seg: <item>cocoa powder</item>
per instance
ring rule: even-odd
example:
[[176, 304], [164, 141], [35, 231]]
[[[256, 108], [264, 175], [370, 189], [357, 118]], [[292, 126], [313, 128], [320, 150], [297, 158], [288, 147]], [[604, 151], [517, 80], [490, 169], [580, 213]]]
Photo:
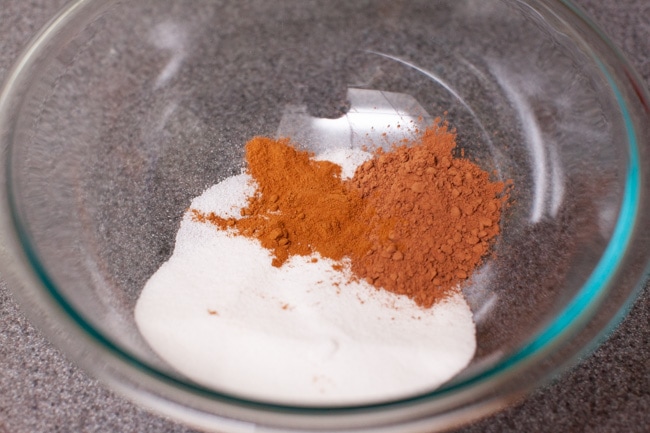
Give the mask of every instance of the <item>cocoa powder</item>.
[[[489, 175], [469, 160], [453, 157], [452, 152], [456, 145], [455, 136], [444, 124], [428, 128], [415, 145], [394, 147], [388, 152], [378, 151], [375, 157], [358, 168], [350, 184], [359, 191], [366, 204], [374, 213], [369, 222], [368, 238], [372, 241], [372, 248], [363, 256], [352, 257], [352, 269], [355, 274], [366, 279], [377, 287], [411, 297], [420, 305], [428, 307], [470, 276], [488, 250], [491, 242], [499, 232], [499, 223], [504, 197], [504, 182], [490, 182]], [[390, 219], [395, 222], [388, 234], [383, 231], [383, 222]]]

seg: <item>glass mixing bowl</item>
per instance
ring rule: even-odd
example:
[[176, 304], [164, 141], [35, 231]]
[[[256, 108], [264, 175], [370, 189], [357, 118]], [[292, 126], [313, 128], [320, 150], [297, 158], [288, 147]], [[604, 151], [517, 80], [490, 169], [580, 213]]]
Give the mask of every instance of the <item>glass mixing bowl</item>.
[[[427, 432], [451, 427], [496, 410], [545, 380], [596, 343], [624, 315], [645, 276], [650, 248], [648, 97], [639, 79], [620, 55], [574, 5], [564, 1], [428, 0], [381, 1], [144, 0], [130, 1], [79, 0], [70, 4], [35, 38], [11, 72], [0, 95], [1, 171], [1, 230], [3, 275], [27, 312], [69, 356], [93, 374], [140, 403], [195, 426], [220, 431], [372, 431]], [[499, 178], [515, 183], [494, 252], [463, 290], [474, 313], [479, 348], [465, 371], [437, 390], [396, 401], [344, 407], [287, 406], [271, 401], [253, 401], [190, 382], [157, 357], [142, 339], [133, 320], [133, 307], [145, 282], [171, 254], [180, 220], [191, 200], [209, 186], [241, 170], [244, 143], [253, 136], [289, 132], [309, 138], [314, 119], [340, 119], [364, 104], [359, 95], [402, 101], [406, 106], [392, 106], [396, 114], [444, 116], [456, 130], [463, 153]], [[373, 126], [383, 120], [368, 113], [360, 123]]]

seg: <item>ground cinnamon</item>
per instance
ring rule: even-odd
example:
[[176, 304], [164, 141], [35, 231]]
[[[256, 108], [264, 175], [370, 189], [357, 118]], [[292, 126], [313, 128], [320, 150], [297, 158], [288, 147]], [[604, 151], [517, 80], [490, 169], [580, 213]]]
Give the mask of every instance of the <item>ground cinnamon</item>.
[[257, 183], [258, 189], [239, 219], [225, 219], [213, 214], [206, 215], [193, 210], [195, 220], [213, 223], [222, 229], [233, 229], [239, 234], [258, 239], [264, 247], [273, 251], [273, 266], [281, 266], [291, 255], [310, 255], [315, 252], [336, 261], [349, 257], [354, 277], [365, 279], [376, 287], [409, 296], [419, 305], [429, 307], [446, 296], [473, 272], [499, 231], [499, 221], [505, 196], [503, 182], [490, 182], [488, 174], [468, 160], [454, 157], [455, 135], [445, 124], [437, 123], [424, 131], [416, 142], [393, 147], [390, 151], [377, 150], [372, 158], [357, 169], [352, 179], [342, 181], [340, 167], [330, 162], [313, 160], [310, 153], [295, 149], [287, 139], [275, 140], [258, 136], [248, 142], [246, 148], [247, 170]]
[[[347, 256], [359, 257], [365, 255], [373, 245], [367, 235], [367, 223], [373, 214], [361, 197], [361, 192], [341, 180], [341, 167], [329, 161], [314, 161], [310, 153], [296, 150], [287, 139], [275, 140], [263, 137], [255, 137], [246, 144], [247, 170], [259, 185], [256, 194], [249, 199], [248, 206], [241, 211], [242, 219], [224, 219], [214, 214], [202, 215], [194, 210], [195, 219], [209, 221], [223, 229], [234, 228], [242, 235], [257, 238], [264, 247], [273, 251], [273, 266], [280, 266], [292, 255], [310, 255], [316, 251], [322, 256], [338, 261]], [[378, 232], [387, 230], [377, 227]], [[379, 226], [386, 223], [377, 221]]]

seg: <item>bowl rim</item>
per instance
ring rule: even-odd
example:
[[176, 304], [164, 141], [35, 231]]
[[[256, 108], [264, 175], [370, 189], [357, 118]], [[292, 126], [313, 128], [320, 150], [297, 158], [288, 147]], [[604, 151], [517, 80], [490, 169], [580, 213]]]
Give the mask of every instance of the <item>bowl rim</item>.
[[[22, 267], [23, 281], [30, 280], [26, 285], [37, 283], [51, 301], [47, 308], [59, 309], [69, 326], [78, 327], [93, 345], [136, 372], [195, 395], [237, 406], [281, 413], [334, 416], [349, 413], [359, 413], [428, 402], [477, 386], [493, 386], [495, 381], [506, 380], [517, 371], [527, 368], [546, 355], [557, 345], [564, 343], [590, 320], [601, 303], [615, 276], [619, 272], [638, 225], [643, 190], [642, 171], [642, 156], [639, 151], [640, 143], [634, 120], [615, 76], [601, 59], [591, 52], [592, 58], [598, 65], [618, 103], [627, 137], [627, 146], [629, 153], [624, 192], [616, 225], [605, 250], [586, 282], [558, 315], [523, 346], [493, 366], [456, 383], [446, 384], [434, 390], [410, 397], [377, 403], [340, 406], [299, 406], [267, 402], [230, 395], [172, 376], [149, 365], [101, 333], [68, 302], [51, 279], [31, 245], [27, 227], [20, 220], [18, 208], [12, 189], [10, 163], [0, 168], [4, 172], [3, 182], [7, 199], [0, 204], [0, 208], [9, 212], [8, 221], [3, 221], [2, 237], [11, 236], [10, 244], [22, 246], [22, 250], [9, 252], [15, 255], [10, 265]], [[7, 162], [11, 160], [12, 146], [11, 119], [9, 114], [22, 77], [43, 51], [50, 38], [83, 13], [88, 6], [98, 2], [94, 0], [77, 0], [68, 5], [35, 36], [8, 74], [0, 93], [0, 134], [3, 157]], [[555, 6], [562, 7], [604, 43], [605, 48], [625, 71], [647, 113], [648, 94], [643, 84], [620, 52], [594, 23], [576, 6], [567, 0], [550, 1], [542, 0], [529, 0], [552, 11]], [[615, 316], [599, 332], [600, 337], [613, 329], [622, 319], [642, 289], [639, 281]], [[535, 382], [522, 387], [530, 390]], [[4, 131], [9, 131], [9, 135], [4, 139]]]

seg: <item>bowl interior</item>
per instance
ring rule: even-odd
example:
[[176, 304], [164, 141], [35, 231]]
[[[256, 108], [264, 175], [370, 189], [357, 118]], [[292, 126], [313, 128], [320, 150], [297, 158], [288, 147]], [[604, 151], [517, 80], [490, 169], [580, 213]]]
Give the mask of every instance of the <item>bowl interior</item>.
[[[385, 104], [400, 115], [443, 117], [457, 130], [459, 149], [496, 177], [515, 184], [494, 252], [464, 288], [477, 326], [478, 349], [470, 367], [455, 380], [460, 382], [504, 361], [551, 323], [588, 280], [611, 240], [620, 215], [630, 157], [618, 102], [600, 66], [564, 23], [521, 3], [486, 0], [464, 1], [281, 2], [200, 0], [167, 2], [139, 0], [86, 6], [90, 12], [73, 17], [67, 31], [54, 34], [30, 72], [28, 89], [16, 115], [10, 148], [10, 190], [24, 243], [49, 290], [77, 312], [81, 321], [138, 362], [172, 376], [178, 375], [151, 351], [136, 330], [133, 308], [144, 283], [172, 253], [178, 224], [191, 199], [210, 186], [242, 170], [244, 142], [256, 135], [302, 137], [304, 147], [324, 146], [338, 139], [336, 127], [310, 131], [308, 119], [335, 119], [373, 104]], [[385, 116], [366, 114], [366, 125], [383, 127]], [[360, 126], [351, 146], [362, 144], [365, 127]]]

